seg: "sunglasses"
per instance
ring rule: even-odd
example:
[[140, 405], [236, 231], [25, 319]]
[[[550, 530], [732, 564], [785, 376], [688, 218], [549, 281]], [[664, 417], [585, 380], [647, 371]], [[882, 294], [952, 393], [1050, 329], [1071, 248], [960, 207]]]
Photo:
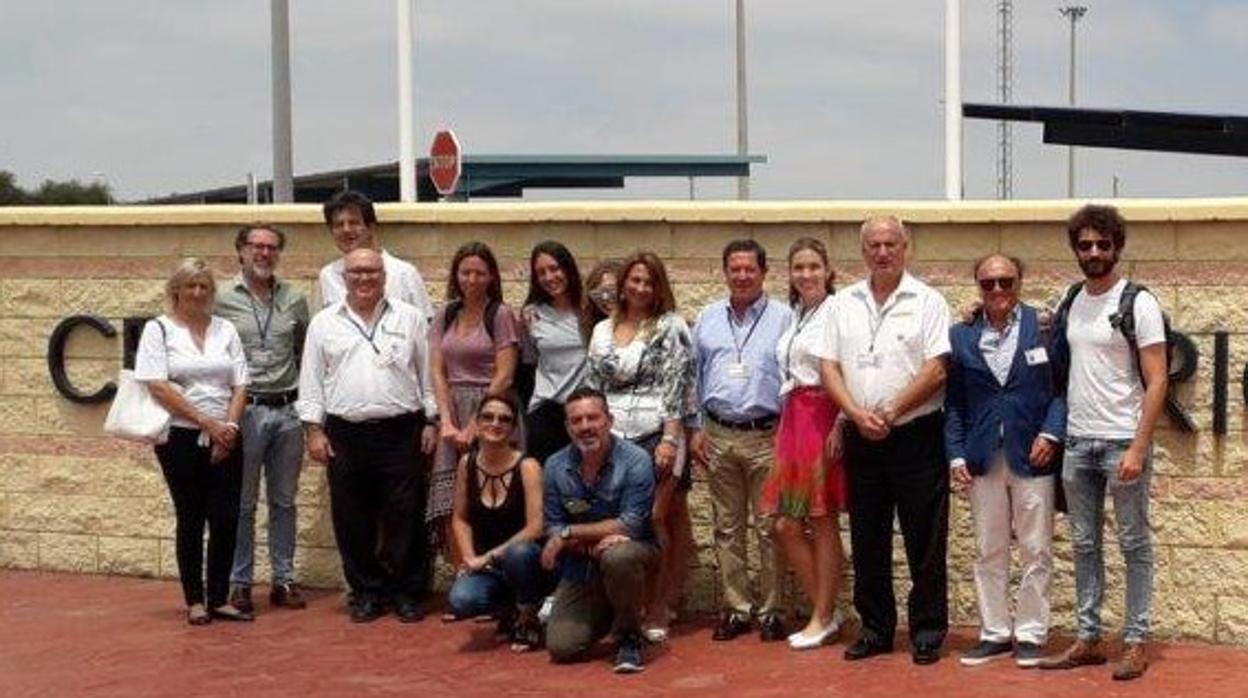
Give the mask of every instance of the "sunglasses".
[[998, 277], [992, 278], [977, 279], [977, 282], [981, 290], [985, 292], [990, 292], [997, 288], [1003, 291], [1009, 291], [1013, 289], [1015, 282], [1015, 277]]
[[515, 418], [509, 414], [494, 412], [482, 412], [477, 415], [477, 421], [483, 424], [495, 424], [505, 426], [512, 424]]
[[1077, 242], [1076, 249], [1080, 252], [1086, 253], [1091, 251], [1094, 247], [1102, 252], [1111, 252], [1114, 248], [1114, 244], [1112, 240], [1099, 239], [1097, 240], [1082, 240]]
[[589, 295], [590, 299], [598, 303], [610, 303], [616, 301], [617, 295], [615, 290], [610, 288], [602, 288], [590, 292]]

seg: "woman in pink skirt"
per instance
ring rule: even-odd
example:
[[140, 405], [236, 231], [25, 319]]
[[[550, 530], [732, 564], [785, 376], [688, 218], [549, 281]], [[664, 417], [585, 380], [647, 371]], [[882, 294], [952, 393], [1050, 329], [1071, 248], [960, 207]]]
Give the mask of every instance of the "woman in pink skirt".
[[839, 457], [839, 434], [836, 404], [821, 385], [819, 358], [813, 350], [825, 335], [825, 327], [832, 321], [833, 305], [831, 296], [833, 277], [825, 247], [819, 240], [804, 238], [795, 241], [789, 250], [790, 300], [795, 312], [793, 323], [782, 336], [776, 350], [783, 375], [781, 416], [776, 438], [774, 467], [760, 494], [760, 512], [776, 517], [775, 534], [813, 607], [808, 626], [788, 637], [790, 646], [797, 650], [817, 648], [836, 637], [841, 618], [835, 606], [840, 584], [843, 556], [837, 516], [846, 506], [846, 485]]

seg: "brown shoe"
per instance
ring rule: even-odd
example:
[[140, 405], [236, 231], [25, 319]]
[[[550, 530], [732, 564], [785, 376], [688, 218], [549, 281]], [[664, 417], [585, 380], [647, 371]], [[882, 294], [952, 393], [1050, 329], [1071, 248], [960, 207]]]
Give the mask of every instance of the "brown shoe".
[[1120, 681], [1131, 680], [1141, 677], [1145, 672], [1148, 666], [1147, 650], [1145, 644], [1141, 642], [1124, 644], [1124, 653], [1120, 661], [1113, 669], [1112, 678]]
[[232, 585], [227, 598], [227, 603], [240, 611], [247, 613], [254, 613], [255, 609], [253, 604], [250, 586]]
[[1107, 658], [1102, 649], [1100, 641], [1089, 641], [1077, 639], [1066, 651], [1058, 655], [1042, 659], [1037, 666], [1044, 670], [1067, 670], [1083, 666], [1100, 665], [1107, 663]]
[[270, 604], [275, 607], [280, 607], [297, 610], [306, 608], [307, 603], [302, 595], [301, 590], [298, 584], [292, 582], [290, 583], [279, 583], [272, 586], [270, 593]]

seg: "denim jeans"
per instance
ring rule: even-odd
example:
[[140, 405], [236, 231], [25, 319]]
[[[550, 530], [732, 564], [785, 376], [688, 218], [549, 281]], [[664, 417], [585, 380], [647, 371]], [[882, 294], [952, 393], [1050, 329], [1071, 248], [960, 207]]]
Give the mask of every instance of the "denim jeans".
[[456, 579], [448, 595], [448, 602], [456, 618], [466, 618], [495, 613], [508, 608], [513, 604], [536, 607], [553, 588], [556, 580], [554, 574], [543, 569], [540, 564], [541, 548], [536, 542], [517, 542], [506, 548], [495, 566], [462, 575]]
[[1105, 581], [1103, 553], [1104, 507], [1106, 489], [1113, 499], [1119, 546], [1126, 565], [1126, 610], [1123, 633], [1124, 641], [1134, 643], [1143, 642], [1149, 633], [1154, 569], [1154, 557], [1148, 516], [1152, 458], [1151, 445], [1141, 475], [1130, 482], [1122, 482], [1118, 476], [1119, 463], [1130, 444], [1130, 440], [1111, 440], [1071, 436], [1066, 441], [1062, 477], [1069, 510], [1075, 565], [1078, 635], [1083, 640], [1100, 640], [1102, 630], [1100, 612], [1103, 600]]
[[231, 585], [250, 586], [254, 575], [254, 532], [260, 476], [264, 471], [268, 510], [268, 545], [273, 584], [295, 582], [293, 562], [296, 540], [296, 498], [304, 448], [303, 429], [293, 405], [277, 407], [251, 405], [246, 408], [240, 423], [243, 458], [243, 474], [237, 536], [230, 579]]

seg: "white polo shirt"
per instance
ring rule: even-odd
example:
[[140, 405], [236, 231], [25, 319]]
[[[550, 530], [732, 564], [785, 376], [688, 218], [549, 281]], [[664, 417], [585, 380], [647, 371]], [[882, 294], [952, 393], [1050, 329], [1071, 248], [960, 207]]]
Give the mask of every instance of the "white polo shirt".
[[[142, 333], [135, 357], [134, 378], [140, 382], [169, 381], [182, 388], [184, 397], [196, 410], [213, 419], [225, 420], [234, 387], [247, 385], [249, 381], [248, 369], [242, 343], [234, 325], [223, 317], [213, 316], [207, 326], [202, 350], [195, 342], [189, 329], [164, 314], [147, 322]], [[195, 429], [199, 426], [176, 415], [172, 419], [172, 426]]]
[[326, 414], [354, 422], [391, 417], [424, 409], [427, 417], [437, 413], [429, 367], [428, 326], [420, 312], [407, 303], [387, 299], [372, 324], [367, 323], [343, 301], [324, 309], [311, 320], [305, 342], [296, 408], [302, 422], [321, 424]]
[[[386, 277], [385, 296], [392, 300], [399, 300], [416, 307], [427, 321], [431, 321], [434, 315], [434, 310], [422, 277], [415, 266], [382, 250], [381, 254]], [[344, 271], [345, 259], [341, 257], [322, 268], [319, 274], [319, 285], [322, 307], [325, 308], [345, 300], [346, 294]]]
[[[907, 272], [903, 274], [898, 286], [882, 305], [877, 306], [867, 280], [860, 281], [834, 296], [835, 306], [822, 343], [816, 350], [818, 357], [838, 362], [848, 390], [855, 402], [867, 409], [878, 408], [895, 398], [915, 377], [925, 361], [950, 353], [949, 331], [950, 313], [947, 303], [942, 295]], [[943, 386], [923, 403], [897, 418], [896, 424], [902, 424], [940, 409], [944, 399]]]

